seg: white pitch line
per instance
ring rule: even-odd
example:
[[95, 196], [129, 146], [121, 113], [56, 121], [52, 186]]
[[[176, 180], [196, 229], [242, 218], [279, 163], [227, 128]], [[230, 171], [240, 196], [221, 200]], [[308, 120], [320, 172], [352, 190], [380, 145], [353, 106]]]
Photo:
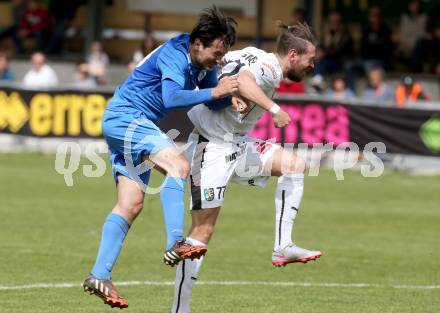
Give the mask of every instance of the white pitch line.
[[[358, 283], [318, 283], [296, 282], [286, 282], [254, 281], [199, 281], [197, 285], [231, 286], [251, 286], [258, 285], [288, 287], [306, 287], [329, 288], [385, 288], [408, 289], [420, 289], [425, 290], [440, 289], [440, 285], [388, 285], [380, 284]], [[80, 288], [81, 284], [79, 283], [39, 283], [37, 284], [22, 285], [10, 286], [0, 285], [0, 291], [35, 289], [45, 289], [52, 288], [56, 289], [63, 288]], [[175, 281], [123, 281], [121, 282], [115, 282], [115, 285], [120, 286], [137, 286], [141, 285], [148, 286], [173, 286]]]

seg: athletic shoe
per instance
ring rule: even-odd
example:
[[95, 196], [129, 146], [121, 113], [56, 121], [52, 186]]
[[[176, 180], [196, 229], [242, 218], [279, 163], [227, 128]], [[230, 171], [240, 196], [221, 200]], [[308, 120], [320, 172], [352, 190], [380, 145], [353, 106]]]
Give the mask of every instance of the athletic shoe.
[[110, 280], [100, 279], [95, 278], [94, 276], [90, 275], [85, 280], [83, 283], [83, 287], [85, 292], [89, 292], [91, 295], [94, 294], [104, 300], [104, 303], [109, 305], [113, 308], [116, 307], [122, 309], [128, 307], [128, 302], [125, 298], [120, 297], [118, 292]]
[[195, 246], [189, 243], [184, 240], [176, 241], [172, 248], [166, 250], [163, 256], [163, 260], [166, 265], [173, 267], [179, 263], [183, 259], [192, 259], [190, 260], [198, 259], [204, 255], [207, 251], [207, 246]]
[[272, 255], [272, 264], [278, 267], [285, 266], [290, 263], [294, 263], [298, 262], [307, 263], [308, 261], [315, 260], [323, 254], [319, 251], [312, 251], [301, 248], [291, 243], [291, 245], [273, 252]]

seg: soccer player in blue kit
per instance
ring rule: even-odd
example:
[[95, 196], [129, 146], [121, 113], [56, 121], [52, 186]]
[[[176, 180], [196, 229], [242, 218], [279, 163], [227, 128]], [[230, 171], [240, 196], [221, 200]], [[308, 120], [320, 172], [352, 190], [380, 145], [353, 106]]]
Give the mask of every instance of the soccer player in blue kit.
[[105, 111], [102, 122], [103, 134], [110, 149], [113, 172], [117, 187], [117, 203], [103, 224], [101, 240], [95, 264], [90, 274], [83, 283], [84, 290], [96, 295], [111, 307], [128, 308], [128, 301], [119, 295], [111, 280], [110, 273], [117, 259], [130, 226], [142, 210], [145, 192], [144, 188], [148, 183], [151, 167], [155, 168], [166, 175], [160, 194], [166, 227], [167, 247], [164, 256], [164, 263], [173, 266], [183, 259], [190, 258], [199, 258], [206, 253], [206, 247], [193, 245], [183, 240], [184, 204], [184, 194], [186, 179], [190, 168], [189, 163], [170, 138], [165, 135], [155, 124], [173, 108], [189, 107], [202, 103], [220, 107], [231, 102], [230, 98], [238, 89], [237, 78], [229, 77], [218, 82], [217, 77], [217, 66], [229, 48], [234, 44], [236, 22], [214, 6], [202, 12], [197, 23], [190, 34], [186, 33], [171, 39], [144, 58], [125, 82], [117, 87], [113, 97]]

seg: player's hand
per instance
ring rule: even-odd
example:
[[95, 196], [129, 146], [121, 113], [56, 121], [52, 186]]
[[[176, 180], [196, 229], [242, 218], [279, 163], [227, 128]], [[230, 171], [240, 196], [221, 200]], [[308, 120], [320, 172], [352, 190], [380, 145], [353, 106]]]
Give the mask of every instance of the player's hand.
[[231, 101], [233, 106], [239, 113], [244, 114], [250, 111], [251, 107], [245, 100], [237, 96], [232, 96], [232, 97]]
[[273, 122], [274, 120], [275, 127], [280, 128], [282, 128], [288, 125], [291, 121], [291, 119], [288, 113], [281, 109], [280, 111], [273, 115], [272, 116]]
[[237, 92], [238, 92], [238, 81], [236, 76], [232, 77], [233, 76], [228, 76], [221, 79], [218, 84], [212, 91], [212, 95], [213, 99], [215, 99], [222, 98], [226, 96], [232, 95]]

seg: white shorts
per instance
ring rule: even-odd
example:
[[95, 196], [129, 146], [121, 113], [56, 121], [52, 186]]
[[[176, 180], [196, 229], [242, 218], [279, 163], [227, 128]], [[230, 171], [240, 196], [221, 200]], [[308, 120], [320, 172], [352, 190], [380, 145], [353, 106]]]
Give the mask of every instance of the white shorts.
[[191, 161], [191, 172], [190, 176], [191, 184], [191, 200], [190, 205], [191, 209], [203, 209], [221, 207], [224, 201], [226, 188], [229, 182], [247, 185], [264, 187], [271, 175], [270, 170], [271, 167], [269, 163], [273, 154], [280, 146], [270, 142], [249, 138], [239, 143], [224, 143], [210, 142], [201, 135], [194, 133], [190, 135], [189, 140], [193, 146], [194, 150]]

